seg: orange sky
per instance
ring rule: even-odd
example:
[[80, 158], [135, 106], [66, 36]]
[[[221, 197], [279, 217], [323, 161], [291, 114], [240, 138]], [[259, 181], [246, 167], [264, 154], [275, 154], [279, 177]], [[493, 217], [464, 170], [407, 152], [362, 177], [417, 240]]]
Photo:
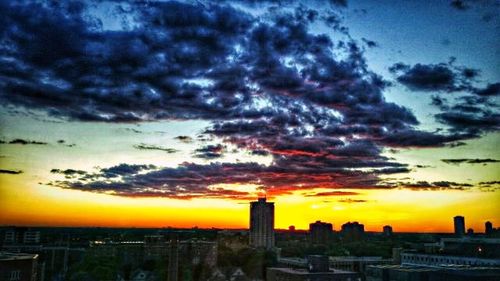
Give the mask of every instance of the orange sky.
[[338, 5], [337, 1], [293, 1], [281, 6], [270, 0], [248, 5], [237, 0], [205, 5], [178, 2], [141, 4], [106, 1], [78, 6], [6, 1], [1, 14], [7, 21], [6, 32], [0, 32], [0, 64], [0, 225], [89, 226], [115, 227], [248, 228], [249, 202], [265, 191], [276, 207], [276, 228], [308, 229], [309, 223], [320, 220], [332, 223], [337, 231], [348, 220], [363, 223], [367, 231], [381, 231], [384, 225], [391, 225], [396, 232], [452, 232], [454, 215], [465, 216], [466, 227], [483, 233], [486, 220], [500, 227], [500, 87], [497, 16], [489, 19], [493, 6], [480, 4], [458, 10], [447, 1], [395, 1], [373, 5], [372, 1], [350, 1], [349, 5]]
[[[147, 227], [176, 227], [189, 228], [195, 226], [202, 228], [248, 228], [249, 212], [247, 201], [240, 201], [216, 199], [200, 199], [184, 200], [160, 198], [129, 198], [42, 186], [32, 186], [13, 181], [13, 177], [2, 175], [0, 191], [2, 203], [0, 207], [0, 224], [6, 225], [71, 226]], [[276, 228], [287, 228], [291, 225], [295, 225], [297, 229], [307, 229], [310, 222], [320, 220], [333, 223], [336, 230], [346, 221], [358, 221], [365, 224], [365, 229], [369, 231], [381, 231], [382, 226], [388, 224], [393, 226], [395, 232], [451, 232], [453, 228], [452, 219], [456, 214], [465, 216], [466, 228], [472, 228], [477, 232], [484, 232], [484, 222], [489, 220], [496, 226], [500, 223], [498, 201], [500, 192], [448, 191], [414, 191], [403, 189], [401, 190], [354, 190], [362, 193], [354, 198], [365, 202], [358, 203], [339, 202], [339, 200], [353, 198], [348, 196], [314, 197], [305, 197], [299, 191], [292, 195], [284, 195], [273, 199], [276, 207]]]

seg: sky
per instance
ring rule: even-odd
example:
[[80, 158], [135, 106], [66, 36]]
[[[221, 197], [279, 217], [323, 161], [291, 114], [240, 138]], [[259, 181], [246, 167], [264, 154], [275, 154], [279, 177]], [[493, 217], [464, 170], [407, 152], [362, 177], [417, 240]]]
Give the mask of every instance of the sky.
[[250, 202], [263, 195], [276, 204], [275, 227], [305, 229], [316, 220], [331, 222], [337, 231], [344, 222], [359, 221], [370, 231], [380, 231], [387, 223], [400, 232], [452, 232], [454, 215], [465, 215], [466, 227], [483, 233], [485, 221], [500, 225], [500, 69], [500, 3], [488, 0], [466, 1], [250, 1], [0, 1], [0, 225], [61, 226], [248, 228]]

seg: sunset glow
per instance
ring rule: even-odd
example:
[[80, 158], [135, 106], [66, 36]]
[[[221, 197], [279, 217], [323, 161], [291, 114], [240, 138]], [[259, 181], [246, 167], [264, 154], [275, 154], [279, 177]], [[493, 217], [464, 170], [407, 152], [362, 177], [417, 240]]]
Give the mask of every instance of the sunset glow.
[[483, 233], [486, 220], [500, 226], [500, 75], [499, 6], [475, 6], [461, 10], [444, 1], [348, 1], [332, 1], [332, 5], [317, 1], [292, 1], [283, 7], [272, 1], [210, 1], [184, 2], [154, 1], [150, 3], [110, 1], [89, 4], [66, 1], [50, 4], [43, 1], [1, 2], [0, 11], [0, 77], [0, 225], [177, 228], [220, 228], [245, 229], [249, 227], [249, 202], [264, 195], [275, 203], [275, 228], [308, 229], [309, 223], [319, 220], [332, 223], [337, 231], [345, 221], [362, 221], [367, 231], [381, 231], [383, 225], [391, 225], [395, 232], [453, 232], [453, 216], [464, 215], [466, 227]]

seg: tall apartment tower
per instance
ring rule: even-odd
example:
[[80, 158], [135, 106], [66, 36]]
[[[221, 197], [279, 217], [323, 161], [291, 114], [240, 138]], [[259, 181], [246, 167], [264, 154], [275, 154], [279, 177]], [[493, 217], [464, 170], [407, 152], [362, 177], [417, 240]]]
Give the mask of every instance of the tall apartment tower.
[[455, 235], [461, 237], [465, 235], [465, 221], [463, 216], [455, 216], [454, 219], [454, 231]]
[[493, 232], [493, 224], [489, 221], [488, 220], [485, 224], [485, 234], [488, 235], [493, 234], [494, 230]]
[[313, 244], [327, 244], [330, 242], [333, 235], [333, 226], [331, 223], [327, 223], [319, 221], [314, 222], [316, 223], [311, 223], [309, 226], [309, 233], [310, 243]]
[[266, 198], [259, 198], [258, 201], [251, 202], [250, 207], [250, 246], [255, 247], [260, 247], [269, 249], [274, 247], [275, 243], [274, 230], [274, 202], [266, 202]]

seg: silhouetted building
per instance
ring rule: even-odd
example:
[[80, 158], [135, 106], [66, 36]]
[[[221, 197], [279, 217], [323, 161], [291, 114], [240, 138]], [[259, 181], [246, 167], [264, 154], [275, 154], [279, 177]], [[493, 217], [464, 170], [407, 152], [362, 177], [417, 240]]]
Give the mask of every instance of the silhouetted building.
[[494, 230], [493, 228], [493, 224], [489, 221], [488, 220], [485, 224], [485, 233], [486, 235], [490, 235], [493, 234]]
[[465, 232], [465, 221], [463, 216], [455, 216], [454, 219], [454, 232], [456, 236], [460, 237], [464, 236]]
[[393, 230], [391, 226], [389, 225], [385, 225], [387, 226], [383, 226], [383, 234], [386, 236], [391, 236], [393, 234]]
[[38, 254], [9, 253], [5, 252], [0, 252], [0, 281], [38, 281], [37, 272]]
[[364, 225], [357, 222], [348, 222], [344, 224], [343, 224], [341, 228], [341, 232], [343, 236], [346, 240], [355, 240], [359, 239], [363, 236], [364, 232]]
[[274, 229], [274, 203], [270, 202], [266, 202], [266, 198], [259, 198], [258, 201], [251, 202], [250, 209], [250, 236], [249, 238], [250, 246], [254, 247], [273, 248], [275, 244]]
[[293, 225], [289, 226], [288, 230], [291, 232], [294, 232], [295, 231], [295, 227], [296, 226]]
[[472, 228], [468, 228], [470, 229], [467, 229], [467, 235], [469, 236], [473, 236], [474, 234], [474, 230]]
[[4, 244], [8, 245], [17, 244], [39, 244], [40, 242], [40, 231], [38, 231], [32, 230], [26, 227], [15, 227], [10, 229], [9, 229], [5, 232], [4, 243]]
[[309, 232], [310, 242], [313, 244], [328, 244], [330, 241], [332, 237], [333, 233], [333, 227], [331, 223], [322, 222], [320, 221], [316, 221], [315, 223], [311, 223], [309, 226]]

